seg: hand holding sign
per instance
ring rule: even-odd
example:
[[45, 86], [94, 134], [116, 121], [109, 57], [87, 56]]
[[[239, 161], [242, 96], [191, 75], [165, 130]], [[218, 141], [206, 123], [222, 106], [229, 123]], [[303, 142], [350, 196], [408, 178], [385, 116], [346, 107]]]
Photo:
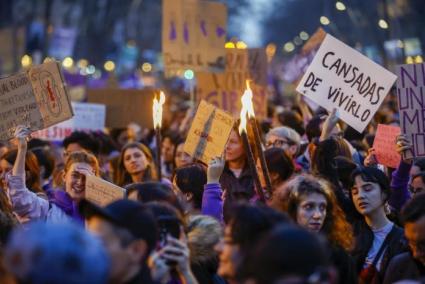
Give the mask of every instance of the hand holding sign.
[[414, 158], [410, 158], [408, 154], [407, 156], [405, 153], [411, 151], [412, 151], [412, 145], [407, 135], [400, 134], [402, 135], [397, 136], [396, 147], [396, 151], [403, 157], [403, 161], [407, 163], [412, 163], [413, 159]]
[[338, 111], [336, 108], [334, 108], [324, 122], [322, 128], [321, 136], [320, 137], [320, 141], [323, 141], [327, 139], [331, 135], [333, 130], [336, 126], [339, 120], [339, 116]]

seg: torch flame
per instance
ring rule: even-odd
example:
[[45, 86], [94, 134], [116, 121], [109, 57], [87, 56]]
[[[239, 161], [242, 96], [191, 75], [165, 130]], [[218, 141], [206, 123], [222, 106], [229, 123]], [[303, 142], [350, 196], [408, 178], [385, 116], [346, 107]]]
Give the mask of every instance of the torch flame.
[[159, 101], [158, 100], [156, 96], [155, 97], [153, 100], [153, 119], [154, 129], [161, 128], [162, 124], [162, 119], [163, 107], [162, 107], [165, 102], [165, 96], [163, 92], [161, 90]]
[[246, 80], [246, 89], [241, 99], [242, 106], [241, 111], [240, 118], [239, 133], [242, 133], [244, 130], [246, 133], [247, 116], [247, 114], [249, 118], [254, 118], [255, 116], [252, 100], [253, 95], [252, 91], [250, 87], [249, 80]]

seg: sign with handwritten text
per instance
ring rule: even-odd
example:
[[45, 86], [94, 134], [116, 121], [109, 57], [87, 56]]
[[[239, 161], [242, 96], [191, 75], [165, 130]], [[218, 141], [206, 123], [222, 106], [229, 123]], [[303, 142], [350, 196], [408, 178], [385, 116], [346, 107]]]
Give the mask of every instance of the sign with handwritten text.
[[125, 189], [118, 186], [93, 175], [86, 175], [85, 194], [85, 198], [90, 201], [99, 206], [103, 207], [115, 201], [125, 198]]
[[0, 80], [0, 101], [1, 105], [0, 116], [0, 140], [7, 140], [13, 138], [14, 130], [17, 125], [26, 125], [32, 130], [40, 130], [66, 120], [73, 116], [72, 108], [64, 85], [63, 80], [58, 63], [54, 62], [50, 62], [30, 68], [29, 70]]
[[232, 116], [208, 103], [204, 101], [201, 101], [196, 114], [194, 118], [186, 140], [184, 146], [184, 151], [193, 157], [207, 164], [213, 158], [222, 156], [226, 144], [234, 123]]
[[74, 114], [74, 116], [70, 119], [55, 125], [33, 133], [31, 137], [52, 141], [61, 141], [70, 135], [74, 131], [81, 131], [85, 132], [96, 131], [103, 131], [105, 124], [106, 110], [106, 106], [102, 104], [84, 103], [72, 102], [72, 106]]
[[404, 158], [408, 158], [425, 156], [425, 85], [425, 63], [420, 64], [399, 65], [396, 69], [396, 73], [398, 77], [397, 84], [397, 94], [399, 110], [400, 125], [402, 133], [408, 136], [413, 147], [412, 150], [404, 154]]
[[240, 116], [241, 102], [241, 97], [246, 88], [246, 80], [250, 80], [250, 86], [253, 91], [253, 101], [255, 110], [255, 114], [258, 119], [262, 119], [267, 117], [267, 58], [264, 49], [228, 49], [226, 52], [226, 68], [224, 73], [213, 73], [197, 72], [197, 93], [199, 100], [204, 100], [209, 103], [232, 114], [237, 118]]
[[378, 163], [391, 168], [397, 168], [399, 164], [401, 159], [400, 154], [396, 150], [396, 139], [399, 134], [400, 136], [400, 129], [399, 127], [381, 124], [378, 125], [374, 141], [373, 146]]
[[296, 90], [321, 106], [330, 111], [334, 108], [338, 108], [341, 119], [359, 132], [362, 132], [371, 120], [385, 98], [396, 79], [396, 76], [363, 55], [332, 36], [327, 34], [309, 67], [298, 85]]
[[189, 0], [163, 0], [162, 35], [162, 46], [164, 66], [166, 71], [182, 69], [190, 69], [197, 71], [222, 72], [225, 66], [225, 51], [224, 47], [227, 27], [227, 9], [225, 5], [221, 3], [209, 1]]

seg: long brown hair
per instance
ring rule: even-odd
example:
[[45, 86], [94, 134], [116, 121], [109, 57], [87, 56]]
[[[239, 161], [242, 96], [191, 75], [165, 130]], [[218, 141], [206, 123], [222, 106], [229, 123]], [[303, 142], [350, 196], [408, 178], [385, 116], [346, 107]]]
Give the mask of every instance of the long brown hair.
[[148, 160], [148, 164], [143, 177], [143, 181], [149, 181], [157, 179], [157, 174], [155, 165], [152, 154], [148, 147], [141, 143], [136, 142], [132, 142], [127, 144], [122, 148], [118, 161], [114, 183], [119, 186], [123, 186], [128, 184], [133, 183], [130, 175], [124, 166], [124, 155], [126, 151], [131, 148], [136, 148], [142, 151]]
[[326, 216], [321, 232], [325, 234], [328, 240], [331, 244], [340, 246], [346, 250], [351, 251], [353, 247], [354, 240], [352, 227], [347, 221], [344, 213], [338, 204], [335, 195], [332, 190], [330, 183], [321, 178], [306, 174], [294, 177], [291, 181], [288, 182], [287, 187], [289, 187], [289, 195], [286, 201], [286, 210], [293, 220], [296, 220], [298, 207], [303, 197], [315, 193], [323, 195], [327, 201]]
[[[43, 192], [40, 181], [40, 168], [36, 156], [32, 152], [28, 151], [26, 154], [25, 160], [26, 182], [26, 187], [30, 190], [36, 193]], [[3, 154], [0, 160], [6, 160], [9, 164], [14, 165], [17, 155], [17, 149], [12, 149]]]

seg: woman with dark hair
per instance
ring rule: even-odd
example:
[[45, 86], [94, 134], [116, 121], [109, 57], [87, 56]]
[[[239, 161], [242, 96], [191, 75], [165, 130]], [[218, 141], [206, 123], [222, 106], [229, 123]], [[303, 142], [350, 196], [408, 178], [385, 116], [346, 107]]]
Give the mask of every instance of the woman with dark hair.
[[182, 167], [186, 166], [194, 162], [194, 160], [190, 155], [185, 152], [184, 151], [184, 146], [185, 140], [181, 139], [178, 141], [177, 141], [174, 153], [174, 171], [179, 168]]
[[182, 206], [177, 197], [169, 186], [159, 182], [144, 182], [142, 183], [135, 183], [125, 186], [126, 191], [128, 199], [139, 201], [143, 203], [146, 203], [155, 201], [160, 202], [164, 202], [169, 204], [176, 208], [182, 215], [184, 211]]
[[273, 192], [282, 186], [293, 174], [295, 170], [295, 167], [293, 162], [286, 152], [282, 148], [278, 148], [274, 147], [274, 148], [267, 149], [264, 153], [271, 180]]
[[189, 203], [192, 208], [197, 211], [201, 210], [203, 193], [204, 191], [204, 185], [207, 184], [207, 176], [206, 171], [202, 165], [198, 164], [193, 164], [176, 169], [174, 178], [173, 182], [176, 187], [181, 193], [185, 195], [186, 199]]
[[148, 147], [141, 143], [133, 142], [134, 143], [129, 143], [124, 146], [121, 151], [118, 162], [118, 166], [116, 170], [116, 179], [114, 183], [120, 186], [124, 186], [131, 183], [151, 181], [156, 179], [157, 175], [155, 166], [151, 152]]
[[326, 237], [330, 245], [331, 257], [331, 263], [338, 269], [339, 275], [339, 283], [357, 283], [357, 278], [354, 261], [348, 254], [352, 250], [354, 243], [352, 226], [345, 220], [345, 214], [339, 206], [329, 183], [322, 179], [308, 175], [300, 175], [289, 181], [286, 186], [289, 188], [289, 195], [285, 205], [288, 215], [299, 225], [313, 232], [322, 234]]
[[215, 247], [219, 254], [219, 263], [218, 274], [227, 280], [230, 284], [239, 282], [236, 281], [238, 271], [243, 264], [247, 255], [254, 246], [265, 234], [271, 230], [278, 224], [287, 223], [289, 220], [285, 214], [278, 212], [271, 208], [263, 206], [257, 206], [246, 204], [235, 204], [232, 208], [232, 214], [227, 221], [224, 231], [224, 239]]
[[356, 260], [358, 270], [360, 279], [365, 283], [379, 283], [383, 280], [388, 264], [392, 257], [407, 250], [403, 234], [403, 230], [390, 221], [386, 214], [386, 205], [391, 193], [389, 181], [384, 173], [376, 168], [368, 167], [363, 167], [355, 170], [352, 174], [353, 185], [350, 192], [354, 205], [361, 218], [355, 227], [356, 245], [353, 254]]

